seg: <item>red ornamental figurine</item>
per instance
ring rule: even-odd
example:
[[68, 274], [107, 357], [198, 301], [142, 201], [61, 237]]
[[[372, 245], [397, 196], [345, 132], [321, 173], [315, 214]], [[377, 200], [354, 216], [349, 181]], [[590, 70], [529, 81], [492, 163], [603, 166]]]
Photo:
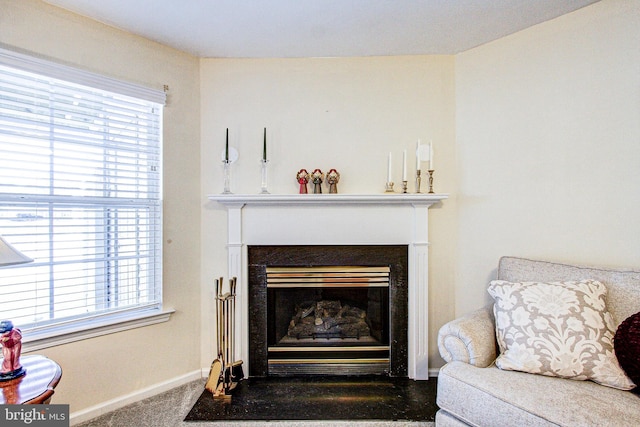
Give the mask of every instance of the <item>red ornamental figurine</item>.
[[296, 176], [296, 178], [299, 184], [299, 194], [307, 194], [308, 192], [307, 188], [307, 184], [309, 180], [309, 175], [306, 169], [300, 169]]
[[21, 352], [22, 342], [21, 344], [22, 335], [20, 329], [14, 328], [12, 322], [8, 320], [4, 320], [0, 322], [0, 342], [2, 345], [3, 360], [0, 372], [0, 381], [4, 381], [20, 377], [26, 373], [19, 360]]

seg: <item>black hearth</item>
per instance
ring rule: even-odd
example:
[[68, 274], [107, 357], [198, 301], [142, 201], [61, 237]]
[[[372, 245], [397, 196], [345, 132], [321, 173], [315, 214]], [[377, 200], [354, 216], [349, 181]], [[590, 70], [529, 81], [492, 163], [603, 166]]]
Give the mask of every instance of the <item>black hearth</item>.
[[408, 247], [403, 245], [350, 245], [346, 246], [250, 246], [248, 250], [249, 272], [249, 376], [289, 376], [313, 374], [328, 375], [349, 375], [380, 374], [401, 377], [407, 377], [407, 279]]

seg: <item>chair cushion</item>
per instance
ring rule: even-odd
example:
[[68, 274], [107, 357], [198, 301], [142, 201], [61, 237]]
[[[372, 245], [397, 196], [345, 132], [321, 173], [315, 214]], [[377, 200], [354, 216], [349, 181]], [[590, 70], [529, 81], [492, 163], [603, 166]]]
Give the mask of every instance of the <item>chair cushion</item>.
[[615, 331], [615, 323], [606, 306], [607, 287], [598, 281], [590, 280], [559, 282], [512, 282], [497, 280], [491, 282], [488, 291], [495, 301], [494, 307], [497, 339], [501, 353], [495, 364], [501, 369], [518, 371], [577, 380], [592, 380], [606, 386], [627, 390], [636, 387], [620, 367], [614, 353], [613, 338]]
[[448, 363], [441, 369], [438, 377], [437, 404], [442, 410], [469, 425], [480, 426], [597, 426], [636, 427], [640, 425], [640, 396], [628, 391], [602, 386], [591, 381], [574, 381], [553, 377], [501, 370], [495, 367], [481, 368], [456, 361]]

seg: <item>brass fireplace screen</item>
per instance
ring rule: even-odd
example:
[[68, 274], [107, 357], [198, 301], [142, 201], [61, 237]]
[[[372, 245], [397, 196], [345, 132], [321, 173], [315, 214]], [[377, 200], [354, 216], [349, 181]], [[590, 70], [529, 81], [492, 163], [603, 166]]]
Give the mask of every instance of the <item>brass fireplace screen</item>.
[[351, 373], [349, 374], [388, 373], [390, 360], [389, 327], [389, 302], [390, 270], [388, 266], [315, 266], [311, 267], [267, 267], [266, 272], [269, 313], [268, 368], [270, 375]]

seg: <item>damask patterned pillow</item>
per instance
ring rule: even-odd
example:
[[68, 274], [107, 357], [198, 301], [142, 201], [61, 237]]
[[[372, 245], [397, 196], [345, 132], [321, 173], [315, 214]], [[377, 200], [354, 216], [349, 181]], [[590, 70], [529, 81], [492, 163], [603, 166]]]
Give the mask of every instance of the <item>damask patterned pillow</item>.
[[518, 371], [577, 380], [592, 380], [600, 384], [624, 390], [632, 389], [635, 385], [626, 375], [619, 365], [614, 352], [613, 339], [616, 330], [614, 322], [606, 307], [606, 288], [601, 282], [590, 280], [571, 282], [530, 282], [516, 283], [497, 280], [491, 282], [488, 291], [495, 301], [494, 308], [497, 338], [501, 354], [496, 360], [496, 366], [501, 369]]

